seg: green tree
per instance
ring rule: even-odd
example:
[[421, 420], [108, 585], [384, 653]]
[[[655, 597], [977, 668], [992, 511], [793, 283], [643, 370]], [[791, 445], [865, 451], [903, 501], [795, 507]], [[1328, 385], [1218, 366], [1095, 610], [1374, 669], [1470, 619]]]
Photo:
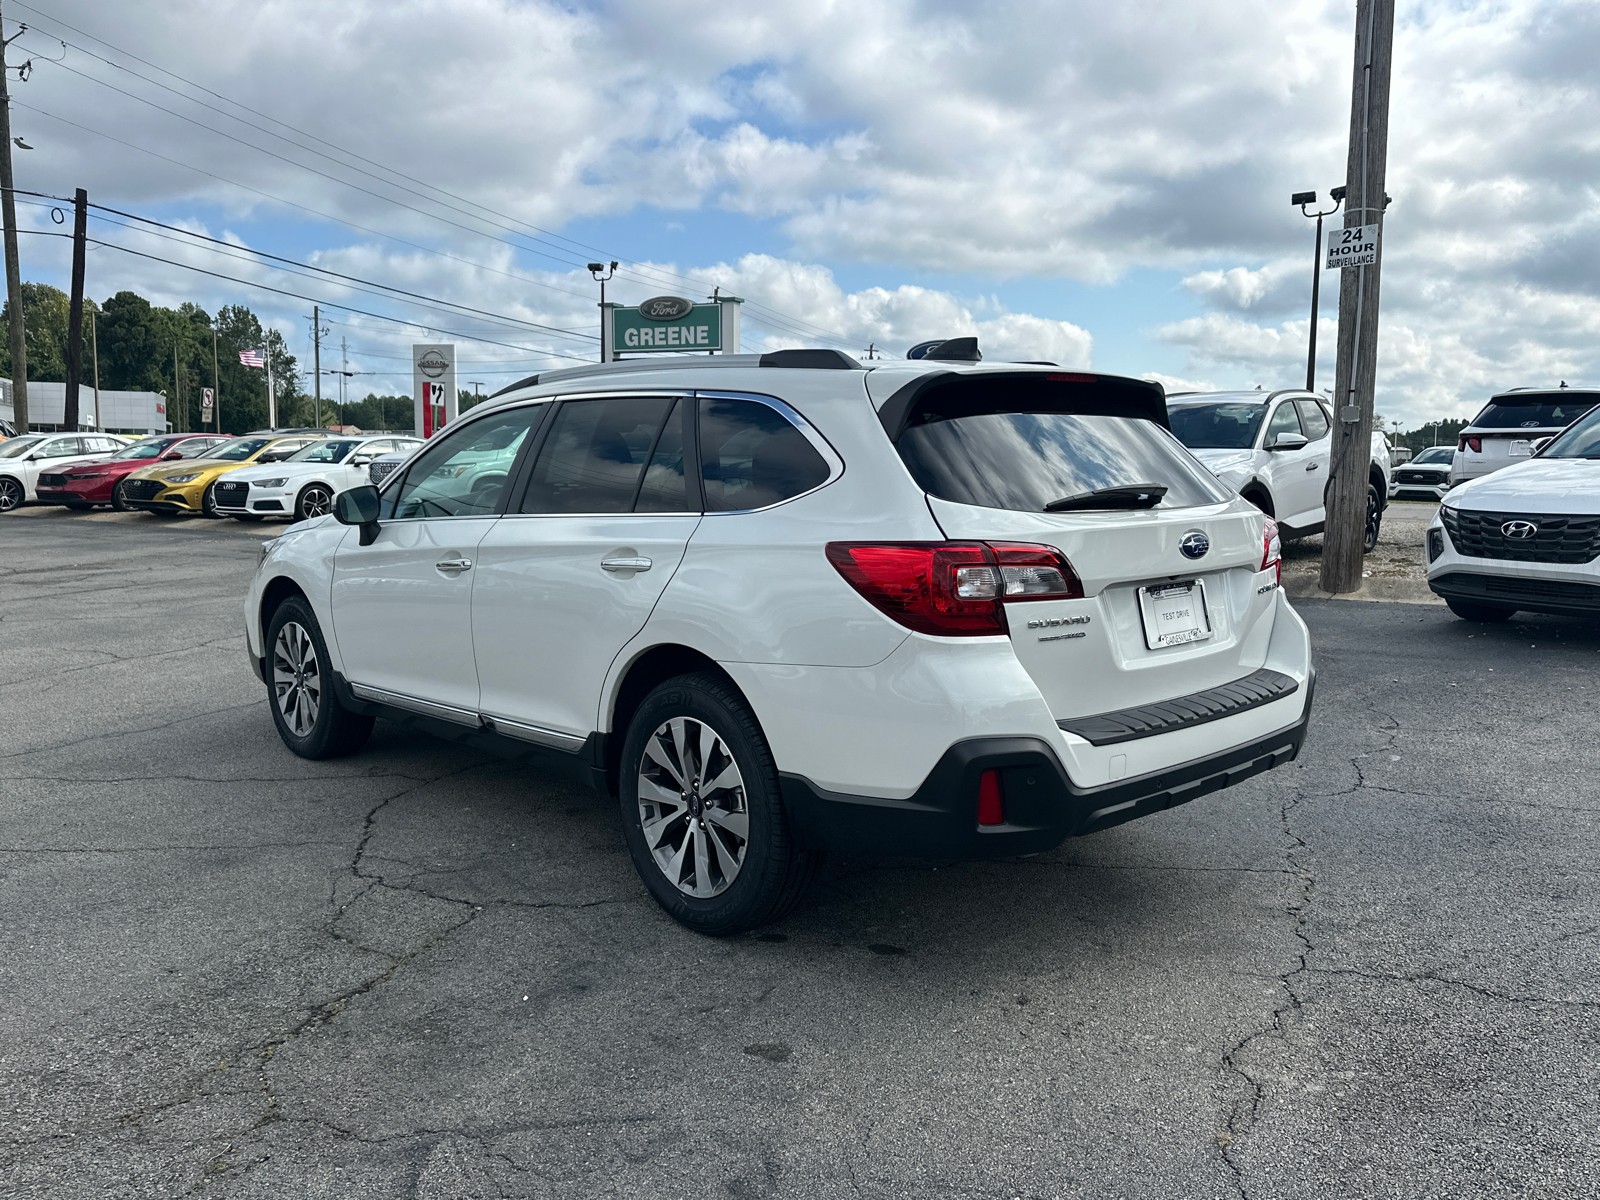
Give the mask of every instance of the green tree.
[[[23, 303], [25, 344], [29, 379], [45, 382], [63, 382], [65, 377], [66, 348], [70, 314], [70, 297], [59, 289], [45, 283], [23, 282], [21, 286]], [[87, 312], [96, 306], [86, 298], [80, 360], [80, 379], [87, 383], [92, 380]], [[10, 349], [7, 343], [0, 346], [0, 372], [9, 377], [11, 370]], [[9, 302], [0, 308], [0, 322], [9, 322]]]

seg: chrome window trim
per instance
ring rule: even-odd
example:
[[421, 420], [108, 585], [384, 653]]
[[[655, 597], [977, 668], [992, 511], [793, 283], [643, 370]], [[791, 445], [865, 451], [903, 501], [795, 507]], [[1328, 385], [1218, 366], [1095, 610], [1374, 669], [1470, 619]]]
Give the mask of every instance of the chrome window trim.
[[[696, 389], [692, 394], [697, 398], [742, 400], [760, 403], [772, 408], [797, 428], [824, 460], [829, 469], [829, 475], [823, 482], [805, 491], [768, 505], [750, 509], [734, 510], [704, 511], [705, 517], [726, 517], [768, 511], [810, 495], [830, 485], [845, 473], [846, 467], [842, 458], [822, 434], [800, 413], [785, 401], [767, 394], [713, 389]], [[699, 459], [699, 447], [695, 456]]]

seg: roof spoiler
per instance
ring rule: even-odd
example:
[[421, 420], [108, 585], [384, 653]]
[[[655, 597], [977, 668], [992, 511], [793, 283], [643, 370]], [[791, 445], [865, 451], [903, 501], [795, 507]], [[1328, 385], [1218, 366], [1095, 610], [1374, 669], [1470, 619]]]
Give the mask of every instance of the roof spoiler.
[[892, 394], [879, 409], [879, 418], [891, 440], [897, 440], [907, 427], [930, 420], [994, 413], [1037, 412], [1128, 417], [1146, 420], [1170, 430], [1164, 391], [1158, 382], [1090, 373], [1034, 370], [1023, 372], [968, 373], [949, 371], [932, 373], [913, 380]]

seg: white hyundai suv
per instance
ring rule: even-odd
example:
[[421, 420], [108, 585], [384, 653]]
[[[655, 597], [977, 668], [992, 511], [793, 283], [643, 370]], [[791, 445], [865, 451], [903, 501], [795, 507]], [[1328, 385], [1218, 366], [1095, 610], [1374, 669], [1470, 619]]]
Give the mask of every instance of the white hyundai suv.
[[1429, 585], [1460, 618], [1482, 622], [1504, 621], [1518, 611], [1600, 618], [1600, 409], [1594, 409], [1548, 443], [1535, 456], [1450, 490], [1426, 534]]
[[[277, 730], [293, 752], [313, 759], [355, 750], [379, 716], [563, 767], [619, 799], [626, 841], [646, 887], [672, 916], [702, 933], [727, 934], [772, 921], [799, 898], [826, 851], [955, 859], [1017, 856], [1188, 801], [1294, 759], [1305, 736], [1314, 681], [1307, 630], [1282, 593], [1275, 523], [1216, 481], [1170, 434], [1160, 386], [1118, 377], [973, 361], [976, 347], [955, 345], [950, 358], [863, 364], [832, 350], [616, 362], [533, 376], [465, 414], [383, 483], [342, 492], [331, 515], [296, 526], [265, 546], [244, 610], [250, 664], [267, 686]], [[484, 487], [484, 445], [504, 448], [510, 468]]]

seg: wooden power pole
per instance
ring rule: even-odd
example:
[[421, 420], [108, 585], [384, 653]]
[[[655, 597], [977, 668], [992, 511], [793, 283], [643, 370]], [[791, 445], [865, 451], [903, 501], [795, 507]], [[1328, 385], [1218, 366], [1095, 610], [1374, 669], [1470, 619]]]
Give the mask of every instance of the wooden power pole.
[[[1360, 588], [1369, 489], [1382, 245], [1380, 236], [1372, 265], [1342, 267], [1341, 274], [1333, 439], [1320, 582], [1325, 591], [1342, 594]], [[1357, 0], [1354, 71], [1346, 183], [1345, 229], [1381, 224], [1386, 203], [1385, 185], [1394, 9], [1394, 0]], [[1380, 507], [1387, 498], [1379, 494]]]
[[[79, 403], [81, 367], [83, 298], [85, 266], [87, 197], [85, 189], [80, 188], [75, 191], [73, 244], [68, 334], [66, 352], [63, 425], [67, 430], [76, 431], [80, 426]], [[96, 427], [98, 431], [98, 402], [96, 408]]]
[[9, 312], [9, 343], [11, 356], [13, 415], [18, 434], [28, 434], [30, 421], [27, 399], [27, 372], [24, 317], [17, 241], [8, 82], [7, 75], [10, 68], [5, 64], [5, 49], [24, 31], [20, 30], [10, 38], [0, 41], [0, 215], [3, 219], [4, 254]]

